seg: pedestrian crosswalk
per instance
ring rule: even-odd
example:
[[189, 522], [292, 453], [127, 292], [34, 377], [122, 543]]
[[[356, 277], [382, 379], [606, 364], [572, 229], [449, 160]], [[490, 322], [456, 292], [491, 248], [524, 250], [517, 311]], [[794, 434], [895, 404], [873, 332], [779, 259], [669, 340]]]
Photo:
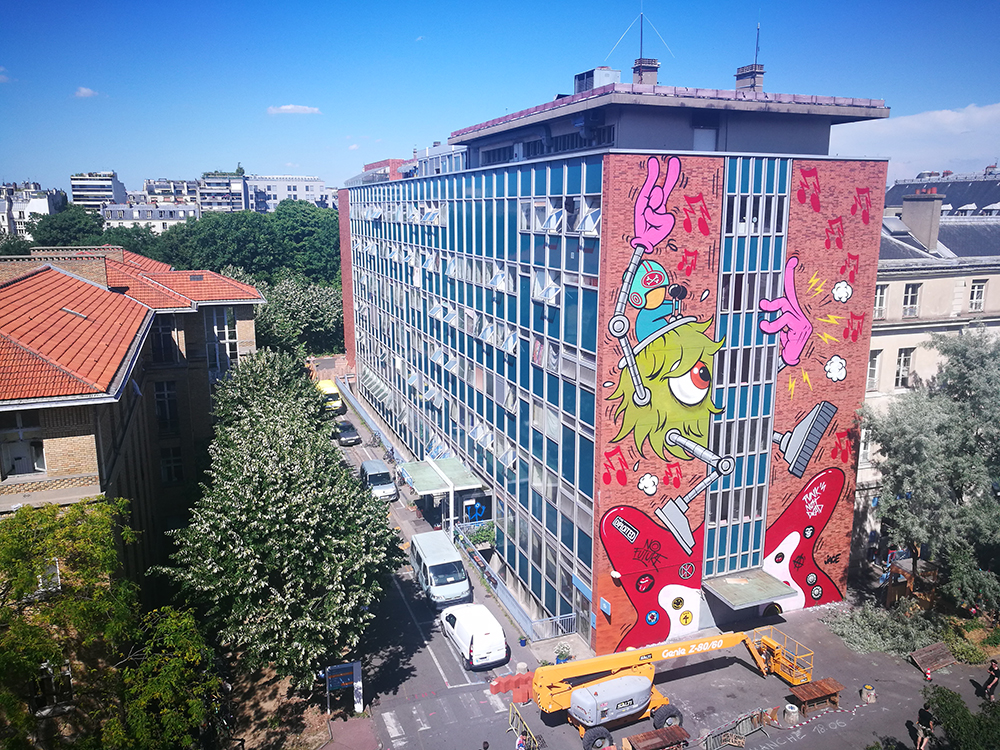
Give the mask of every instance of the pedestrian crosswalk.
[[507, 704], [501, 696], [493, 695], [487, 688], [460, 692], [456, 691], [404, 705], [399, 705], [381, 713], [381, 720], [393, 748], [397, 750], [413, 744], [413, 740], [421, 737], [421, 733], [433, 734], [458, 724], [462, 726], [477, 725], [488, 722], [506, 722]]

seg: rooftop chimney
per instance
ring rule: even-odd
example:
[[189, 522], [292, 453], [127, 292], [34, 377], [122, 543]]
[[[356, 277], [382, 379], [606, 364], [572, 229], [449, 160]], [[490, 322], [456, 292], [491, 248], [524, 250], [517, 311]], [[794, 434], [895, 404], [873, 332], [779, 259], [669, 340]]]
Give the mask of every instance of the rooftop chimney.
[[928, 251], [933, 251], [937, 250], [940, 215], [945, 194], [930, 193], [903, 196], [903, 201], [901, 218], [915, 238], [921, 242]]
[[763, 91], [763, 78], [765, 71], [763, 65], [755, 63], [755, 64], [739, 67], [735, 76], [736, 80], [736, 90], [742, 90]]
[[657, 59], [651, 58], [637, 58], [633, 68], [633, 84], [642, 84], [657, 85], [658, 81], [658, 69], [660, 65]]

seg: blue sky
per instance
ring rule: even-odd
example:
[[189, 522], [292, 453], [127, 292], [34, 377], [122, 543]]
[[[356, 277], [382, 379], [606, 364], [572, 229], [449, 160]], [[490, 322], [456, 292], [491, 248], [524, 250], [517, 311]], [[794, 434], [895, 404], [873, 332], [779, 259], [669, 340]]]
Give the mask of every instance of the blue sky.
[[[334, 186], [360, 171], [365, 163], [389, 157], [404, 158], [463, 127], [542, 103], [572, 90], [573, 74], [604, 64], [620, 70], [626, 82], [639, 51], [638, 23], [616, 44], [639, 14], [639, 3], [510, 1], [501, 3], [308, 2], [86, 3], [55, 1], [8, 4], [0, 30], [0, 182], [32, 180], [68, 190], [70, 173], [114, 169], [129, 188], [140, 189], [144, 177], [195, 178], [208, 169], [234, 169], [239, 161], [250, 174], [316, 174]], [[910, 177], [922, 169], [980, 170], [1000, 157], [1000, 37], [994, 32], [999, 10], [995, 0], [974, 0], [957, 11], [926, 0], [826, 3], [645, 2], [644, 55], [661, 59], [660, 84], [732, 89], [736, 67], [753, 62], [755, 27], [761, 21], [760, 60], [766, 67], [765, 89], [773, 92], [881, 98], [893, 109], [889, 121], [835, 127], [830, 151], [838, 154], [891, 156], [890, 178]]]

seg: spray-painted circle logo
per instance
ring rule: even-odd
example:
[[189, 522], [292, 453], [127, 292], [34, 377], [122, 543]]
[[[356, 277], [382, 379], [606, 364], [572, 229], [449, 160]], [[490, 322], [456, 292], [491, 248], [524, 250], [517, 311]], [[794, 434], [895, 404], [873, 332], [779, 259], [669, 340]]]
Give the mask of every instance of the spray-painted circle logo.
[[679, 570], [679, 574], [680, 578], [685, 580], [689, 579], [693, 576], [695, 572], [695, 568], [692, 563], [688, 562], [680, 566]]
[[641, 594], [645, 593], [653, 588], [655, 581], [654, 577], [650, 574], [642, 574], [637, 580], [635, 584], [636, 591]]
[[681, 597], [676, 597], [672, 602], [671, 606], [675, 610], [680, 610], [684, 605], [684, 599]]
[[817, 580], [817, 576], [814, 572], [807, 575], [806, 580], [807, 585], [811, 586], [815, 584]]
[[693, 613], [689, 610], [685, 610], [687, 611], [682, 612], [679, 618], [680, 623], [682, 626], [686, 626], [690, 625], [693, 619]]
[[823, 594], [823, 590], [821, 586], [818, 585], [813, 587], [811, 591], [811, 595], [814, 600], [819, 600]]
[[803, 532], [803, 536], [807, 539], [811, 539], [815, 532], [814, 526], [810, 525], [806, 527]]
[[783, 562], [785, 558], [785, 554], [782, 552], [780, 552], [775, 555], [774, 561], [779, 564]]
[[658, 621], [660, 616], [657, 610], [651, 610], [645, 615], [645, 620], [648, 625], [655, 625]]

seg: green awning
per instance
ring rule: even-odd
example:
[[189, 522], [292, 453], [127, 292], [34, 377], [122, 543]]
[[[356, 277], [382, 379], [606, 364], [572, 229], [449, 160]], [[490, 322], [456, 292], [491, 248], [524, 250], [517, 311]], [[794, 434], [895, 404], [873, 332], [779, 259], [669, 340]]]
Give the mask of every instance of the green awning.
[[796, 590], [761, 569], [750, 569], [702, 580], [702, 587], [714, 595], [734, 611], [763, 604], [767, 604], [796, 595]]
[[[451, 485], [426, 461], [421, 462], [411, 462], [401, 465], [401, 470], [408, 482], [418, 495], [441, 494], [449, 492]], [[455, 458], [437, 459], [435, 464], [454, 486], [456, 492], [468, 490], [481, 489], [484, 485], [473, 473], [469, 471], [459, 459]]]

